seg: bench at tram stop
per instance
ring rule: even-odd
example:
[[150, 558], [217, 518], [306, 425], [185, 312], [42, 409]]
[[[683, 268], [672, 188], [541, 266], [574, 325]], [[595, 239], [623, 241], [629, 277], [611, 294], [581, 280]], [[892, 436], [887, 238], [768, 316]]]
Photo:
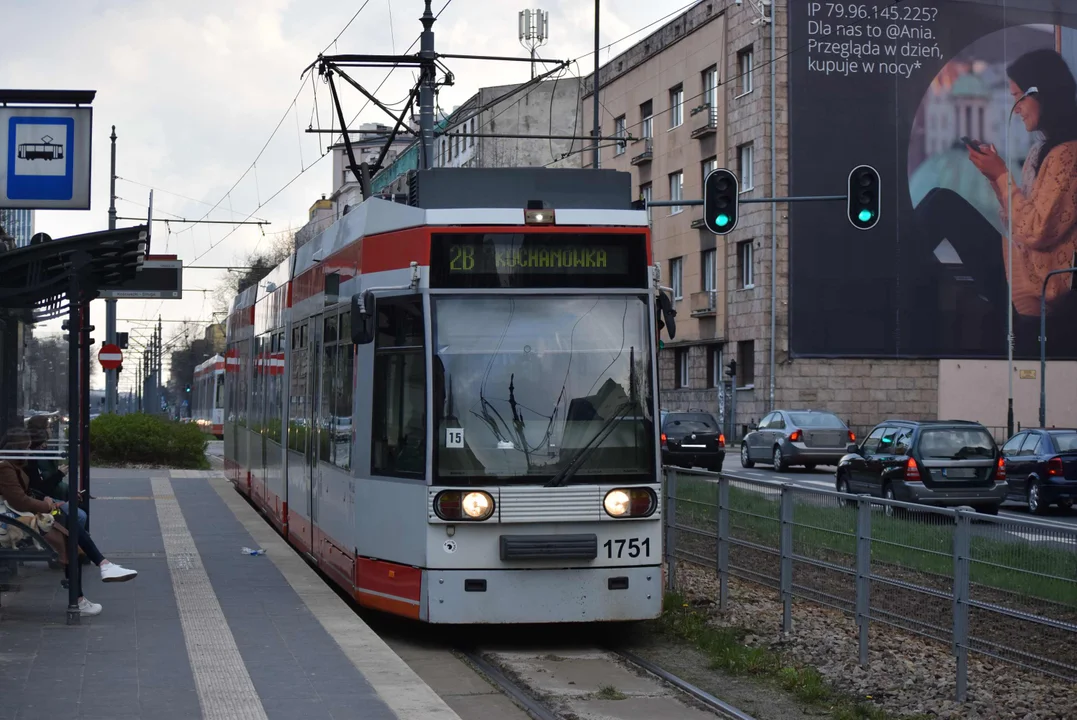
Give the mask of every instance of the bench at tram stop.
[[[21, 568], [28, 562], [53, 564], [60, 561], [59, 555], [45, 539], [41, 533], [27, 525], [28, 518], [0, 512], [0, 607], [2, 607], [3, 593], [17, 591], [19, 587], [18, 580]], [[62, 441], [52, 438], [46, 450], [0, 450], [0, 461], [21, 460], [25, 461], [41, 459], [65, 460], [66, 456], [62, 449]]]

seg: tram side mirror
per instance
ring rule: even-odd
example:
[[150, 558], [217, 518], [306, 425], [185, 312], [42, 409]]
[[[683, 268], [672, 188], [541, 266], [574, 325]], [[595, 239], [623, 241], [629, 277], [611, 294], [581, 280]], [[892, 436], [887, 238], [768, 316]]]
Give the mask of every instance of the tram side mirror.
[[676, 335], [676, 323], [675, 319], [677, 312], [669, 295], [660, 290], [657, 297], [658, 310], [663, 324], [670, 339], [674, 339]]
[[354, 295], [351, 301], [351, 328], [352, 342], [358, 345], [370, 344], [374, 339], [375, 333], [376, 299], [372, 291], [368, 291]]

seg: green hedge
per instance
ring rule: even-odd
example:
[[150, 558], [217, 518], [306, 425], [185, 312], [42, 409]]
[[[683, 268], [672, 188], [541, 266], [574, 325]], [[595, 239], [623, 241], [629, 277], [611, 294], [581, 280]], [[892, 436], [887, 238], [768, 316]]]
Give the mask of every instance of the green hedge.
[[209, 439], [196, 423], [182, 423], [147, 414], [114, 415], [106, 414], [91, 421], [90, 432], [92, 463], [98, 465], [144, 465], [188, 469], [204, 469], [209, 467], [205, 454]]

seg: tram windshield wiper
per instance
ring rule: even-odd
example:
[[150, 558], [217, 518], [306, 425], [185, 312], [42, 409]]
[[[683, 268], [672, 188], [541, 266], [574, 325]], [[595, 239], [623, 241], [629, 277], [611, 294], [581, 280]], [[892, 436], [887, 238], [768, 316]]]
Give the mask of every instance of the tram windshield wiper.
[[545, 485], [545, 487], [563, 487], [583, 465], [592, 452], [612, 433], [617, 423], [636, 403], [627, 401], [620, 404], [609, 418], [603, 424], [592, 438], [572, 456], [564, 468]]

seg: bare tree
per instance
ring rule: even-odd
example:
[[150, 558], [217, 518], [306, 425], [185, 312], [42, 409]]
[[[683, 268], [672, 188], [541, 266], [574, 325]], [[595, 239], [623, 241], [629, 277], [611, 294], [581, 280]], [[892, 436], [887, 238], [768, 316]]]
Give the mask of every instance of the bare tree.
[[228, 275], [214, 291], [214, 308], [216, 312], [226, 314], [235, 296], [264, 278], [278, 265], [286, 260], [295, 249], [295, 231], [291, 229], [271, 235], [253, 251], [247, 254], [243, 260], [237, 264], [248, 269], [241, 271], [231, 271]]

